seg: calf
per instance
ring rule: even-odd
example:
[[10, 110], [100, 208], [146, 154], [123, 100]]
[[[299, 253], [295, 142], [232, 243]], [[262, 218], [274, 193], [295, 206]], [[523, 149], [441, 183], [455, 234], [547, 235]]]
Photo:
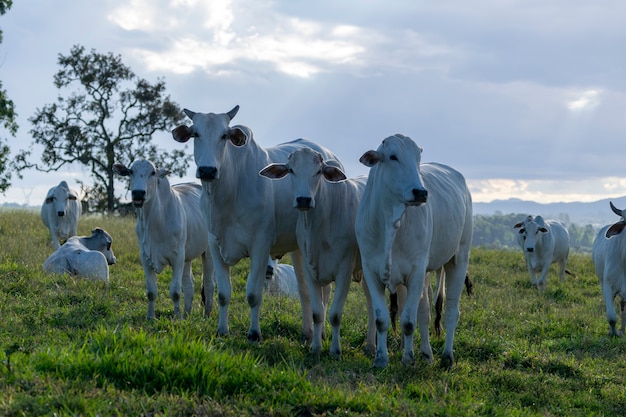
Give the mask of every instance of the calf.
[[44, 271], [48, 273], [65, 273], [76, 276], [88, 278], [99, 279], [108, 282], [109, 278], [109, 270], [108, 265], [112, 265], [117, 262], [112, 249], [112, 238], [106, 231], [100, 228], [96, 228], [92, 230], [92, 235], [88, 237], [72, 236], [61, 246], [46, 259], [43, 266]]
[[[564, 280], [564, 275], [566, 271], [566, 265], [569, 253], [569, 233], [563, 224], [554, 220], [545, 220], [540, 216], [533, 217], [528, 215], [525, 220], [514, 225], [514, 228], [519, 228], [518, 239], [518, 243], [523, 251], [530, 276], [530, 282], [540, 290], [545, 289], [547, 282], [547, 274], [552, 263], [559, 263], [559, 278], [562, 283]], [[540, 275], [536, 280], [536, 274]]]
[[56, 250], [60, 247], [59, 239], [64, 241], [77, 234], [77, 226], [82, 210], [78, 197], [78, 193], [69, 187], [66, 181], [61, 181], [58, 185], [51, 188], [48, 192], [41, 208], [41, 217], [44, 224], [49, 230], [52, 244]]
[[153, 163], [147, 160], [137, 160], [128, 168], [121, 164], [115, 164], [113, 169], [118, 175], [129, 176], [133, 203], [137, 210], [136, 233], [139, 241], [140, 255], [146, 281], [148, 304], [147, 318], [155, 318], [155, 302], [157, 295], [156, 275], [168, 265], [172, 266], [172, 278], [170, 286], [170, 296], [174, 304], [174, 315], [179, 318], [181, 290], [184, 295], [184, 317], [190, 313], [194, 294], [194, 285], [191, 268], [191, 261], [201, 256], [203, 264], [203, 289], [205, 297], [205, 316], [209, 315], [212, 309], [213, 294], [215, 289], [212, 264], [208, 252], [208, 243], [209, 233], [206, 220], [200, 206], [201, 187], [197, 184], [185, 183], [171, 186], [166, 176], [169, 171], [162, 169], [157, 169]]

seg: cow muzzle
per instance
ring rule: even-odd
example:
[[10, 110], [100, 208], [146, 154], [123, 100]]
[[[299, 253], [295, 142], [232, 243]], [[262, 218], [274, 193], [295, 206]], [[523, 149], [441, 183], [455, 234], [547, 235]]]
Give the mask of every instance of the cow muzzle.
[[58, 211], [57, 214], [58, 217], [64, 217], [65, 215], [65, 211]]
[[313, 201], [311, 197], [306, 197], [300, 196], [296, 198], [296, 205], [295, 207], [299, 210], [308, 210], [314, 207]]
[[534, 248], [532, 247], [528, 247], [527, 246], [526, 251], [530, 253], [534, 252]]
[[218, 178], [218, 171], [216, 167], [208, 166], [200, 166], [199, 168], [198, 166], [196, 173], [196, 177], [203, 181], [212, 181]]
[[134, 206], [140, 208], [142, 207], [145, 201], [145, 196], [146, 192], [143, 190], [133, 190], [131, 194], [132, 194], [132, 201]]
[[424, 189], [415, 188], [413, 189], [412, 190], [412, 200], [408, 201], [407, 204], [410, 205], [417, 206], [427, 203], [428, 191]]

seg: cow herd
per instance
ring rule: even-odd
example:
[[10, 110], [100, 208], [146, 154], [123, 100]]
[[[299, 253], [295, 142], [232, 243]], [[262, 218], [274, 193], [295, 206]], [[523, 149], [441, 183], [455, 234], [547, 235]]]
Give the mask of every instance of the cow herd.
[[[265, 149], [255, 141], [250, 127], [230, 125], [240, 106], [225, 113], [201, 113], [184, 110], [193, 124], [177, 126], [172, 132], [174, 140], [184, 143], [193, 138], [194, 158], [201, 185], [191, 183], [170, 185], [166, 172], [147, 160], [136, 160], [128, 167], [116, 163], [114, 173], [129, 178], [132, 201], [137, 210], [136, 230], [145, 277], [149, 319], [155, 317], [156, 276], [167, 265], [172, 267], [171, 295], [175, 316], [180, 316], [180, 297], [184, 297], [183, 318], [191, 311], [194, 289], [190, 262], [197, 257], [203, 260], [202, 296], [207, 317], [211, 312], [217, 283], [218, 335], [229, 334], [229, 307], [232, 295], [230, 268], [246, 256], [251, 260], [245, 295], [250, 309], [249, 342], [261, 341], [260, 306], [269, 277], [292, 279], [282, 286], [299, 297], [302, 309], [302, 336], [316, 356], [320, 354], [331, 284], [335, 285], [328, 319], [332, 328], [330, 356], [341, 357], [340, 331], [344, 306], [351, 282], [360, 282], [365, 294], [368, 316], [366, 349], [375, 353], [374, 367], [388, 366], [387, 334], [391, 321], [385, 292], [402, 294], [400, 328], [403, 338], [402, 364], [409, 365], [415, 362], [413, 337], [419, 326], [421, 357], [432, 363], [434, 358], [429, 339], [431, 294], [428, 273], [437, 270], [439, 306], [445, 293], [445, 318], [446, 338], [441, 362], [450, 367], [454, 362], [453, 346], [462, 289], [466, 285], [473, 228], [471, 195], [462, 174], [447, 165], [421, 162], [422, 150], [411, 138], [398, 134], [385, 138], [377, 149], [364, 152], [359, 161], [371, 169], [367, 177], [346, 178], [340, 159], [329, 150], [302, 138]], [[108, 280], [108, 265], [115, 263], [109, 233], [97, 227], [90, 237], [75, 237], [80, 210], [76, 193], [64, 181], [49, 191], [41, 211], [43, 223], [48, 227], [55, 252], [45, 261], [44, 270]], [[593, 246], [593, 260], [602, 289], [611, 336], [624, 333], [626, 289], [626, 215], [610, 204], [620, 221], [601, 230]], [[569, 251], [569, 234], [562, 223], [530, 216], [514, 226], [528, 267], [531, 283], [545, 290], [549, 265], [558, 262], [560, 280], [564, 279]], [[622, 331], [616, 329], [617, 315], [612, 301], [618, 294], [621, 299]], [[290, 252], [292, 267], [274, 261]]]

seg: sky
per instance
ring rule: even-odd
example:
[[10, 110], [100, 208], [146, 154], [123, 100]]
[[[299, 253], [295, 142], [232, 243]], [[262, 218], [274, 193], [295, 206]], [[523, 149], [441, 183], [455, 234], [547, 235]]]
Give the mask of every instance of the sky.
[[[395, 132], [407, 135], [423, 148], [422, 160], [446, 163], [464, 174], [476, 203], [515, 197], [539, 202], [592, 201], [626, 195], [626, 24], [626, 2], [619, 0], [505, 0], [497, 1], [461, 0], [339, 0], [102, 0], [17, 0], [0, 21], [3, 38], [0, 48], [0, 80], [16, 108], [20, 128], [15, 138], [0, 130], [14, 154], [32, 144], [30, 117], [68, 91], [53, 86], [59, 54], [68, 55], [73, 45], [118, 54], [137, 76], [153, 82], [164, 79], [168, 95], [180, 106], [198, 112], [224, 113], [239, 104], [240, 110], [232, 123], [250, 126], [258, 143], [267, 147], [303, 136], [327, 147], [340, 157], [348, 176], [367, 174], [369, 169], [357, 162], [361, 155]], [[22, 181], [15, 177], [0, 202], [41, 205], [48, 189], [64, 179], [70, 184], [90, 174], [78, 165], [52, 174], [26, 170]], [[166, 150], [178, 147], [168, 132], [161, 132], [152, 139]], [[195, 165], [192, 160], [187, 177], [170, 179], [173, 183], [194, 180]]]

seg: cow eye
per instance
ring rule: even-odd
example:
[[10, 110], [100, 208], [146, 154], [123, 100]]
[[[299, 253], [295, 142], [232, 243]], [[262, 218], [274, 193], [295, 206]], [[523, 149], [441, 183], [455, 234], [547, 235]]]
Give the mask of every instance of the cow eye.
[[109, 242], [107, 242], [107, 250], [110, 250], [111, 249], [111, 245], [113, 245]]
[[394, 154], [392, 154], [389, 159], [394, 161], [398, 161], [398, 159], [396, 155]]
[[156, 175], [156, 171], [152, 171], [151, 174], [151, 176], [155, 176]]
[[226, 133], [222, 135], [221, 138], [222, 140], [226, 140], [228, 139], [228, 135]]

